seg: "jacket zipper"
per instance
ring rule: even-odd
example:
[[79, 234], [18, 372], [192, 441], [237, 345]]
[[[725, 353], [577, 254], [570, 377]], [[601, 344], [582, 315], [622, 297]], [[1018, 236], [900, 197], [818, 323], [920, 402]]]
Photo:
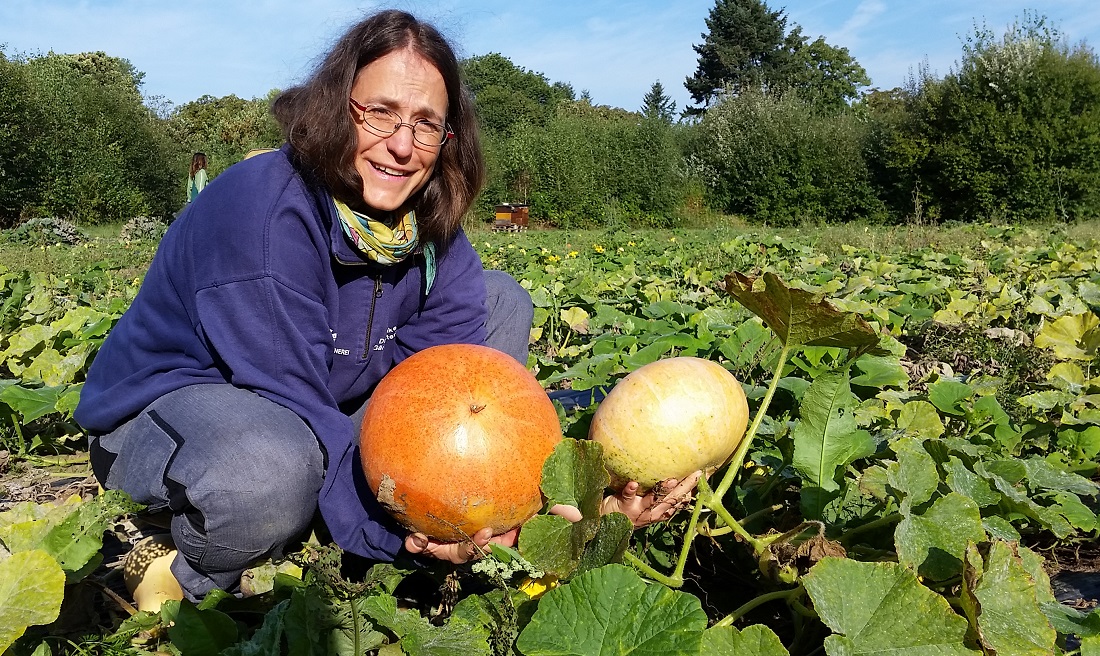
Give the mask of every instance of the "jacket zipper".
[[381, 277], [380, 275], [374, 278], [374, 291], [372, 295], [371, 303], [368, 318], [368, 322], [365, 341], [365, 350], [362, 356], [364, 360], [369, 359], [371, 352], [371, 341], [375, 309], [377, 300], [383, 293]]

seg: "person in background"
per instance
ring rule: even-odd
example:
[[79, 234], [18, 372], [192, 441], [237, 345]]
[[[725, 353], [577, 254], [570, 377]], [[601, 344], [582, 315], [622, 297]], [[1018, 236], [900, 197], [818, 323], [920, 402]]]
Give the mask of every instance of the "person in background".
[[207, 159], [205, 153], [199, 152], [195, 152], [192, 158], [189, 175], [188, 184], [188, 203], [193, 202], [198, 195], [206, 186], [208, 181], [208, 177], [206, 169], [207, 165]]
[[[281, 556], [289, 544], [308, 531], [317, 510], [331, 538], [346, 551], [375, 561], [391, 561], [402, 552], [457, 563], [475, 558], [490, 541], [514, 545], [516, 532], [494, 537], [488, 528], [464, 542], [444, 543], [404, 529], [384, 511], [367, 486], [360, 462], [357, 430], [371, 392], [385, 374], [411, 354], [441, 343], [476, 343], [498, 348], [526, 365], [533, 310], [529, 294], [506, 273], [484, 270], [460, 223], [483, 184], [484, 169], [473, 102], [463, 88], [454, 51], [435, 28], [402, 11], [382, 11], [354, 25], [338, 41], [305, 83], [281, 93], [272, 105], [286, 142], [279, 150], [256, 154], [221, 173], [183, 212], [164, 237], [138, 295], [103, 344], [89, 372], [75, 416], [88, 433], [93, 471], [106, 489], [122, 489], [153, 512], [167, 512], [176, 549], [172, 571], [187, 598], [195, 600], [215, 587], [236, 592], [242, 571], [260, 558]], [[630, 494], [614, 507], [631, 509], [636, 522], [665, 518], [675, 504]]]

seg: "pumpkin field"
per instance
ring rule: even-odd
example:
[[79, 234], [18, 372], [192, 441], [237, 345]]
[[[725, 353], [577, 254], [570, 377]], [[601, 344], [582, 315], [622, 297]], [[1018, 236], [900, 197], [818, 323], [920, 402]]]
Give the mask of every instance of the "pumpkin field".
[[[357, 655], [850, 655], [1100, 654], [1100, 548], [1100, 369], [1100, 227], [1096, 224], [785, 228], [492, 232], [479, 225], [467, 230], [486, 267], [508, 271], [530, 291], [536, 309], [528, 369], [553, 398], [565, 437], [542, 465], [543, 509], [523, 525], [516, 549], [494, 547], [472, 565], [420, 567], [406, 561], [374, 565], [343, 554], [318, 531], [285, 561], [261, 563], [246, 573], [246, 596], [212, 593], [199, 604], [167, 601], [158, 613], [138, 612], [122, 584], [121, 556], [151, 529], [125, 494], [98, 489], [88, 463], [86, 438], [72, 419], [85, 373], [104, 338], [135, 296], [164, 227], [151, 222], [87, 235], [45, 222], [0, 236], [0, 654]], [[697, 486], [693, 501], [670, 520], [636, 530], [622, 513], [599, 514], [611, 478], [589, 428], [600, 401], [624, 376], [658, 360], [686, 356], [712, 361], [736, 376], [748, 401], [748, 432], [731, 458]], [[574, 522], [546, 511], [555, 504], [573, 505], [582, 517]]]

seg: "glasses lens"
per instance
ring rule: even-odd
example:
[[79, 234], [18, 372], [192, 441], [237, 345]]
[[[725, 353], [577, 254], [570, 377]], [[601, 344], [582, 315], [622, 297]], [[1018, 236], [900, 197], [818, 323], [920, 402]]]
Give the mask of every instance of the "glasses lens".
[[363, 111], [363, 118], [367, 125], [376, 130], [387, 133], [394, 133], [401, 123], [400, 117], [395, 113], [385, 108], [379, 107], [369, 107]]
[[413, 126], [413, 131], [414, 137], [420, 144], [431, 146], [437, 146], [444, 143], [446, 134], [446, 127], [428, 121], [422, 120], [416, 122]]

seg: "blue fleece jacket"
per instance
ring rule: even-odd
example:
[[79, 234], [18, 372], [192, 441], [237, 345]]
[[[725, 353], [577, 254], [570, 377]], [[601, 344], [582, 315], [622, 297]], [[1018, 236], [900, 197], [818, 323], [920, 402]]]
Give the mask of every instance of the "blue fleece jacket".
[[401, 547], [405, 532], [387, 515], [367, 488], [359, 459], [357, 431], [348, 417], [392, 367], [413, 353], [436, 344], [485, 342], [486, 296], [480, 260], [463, 233], [437, 247], [437, 273], [430, 290], [426, 294], [421, 254], [393, 266], [379, 267], [361, 258], [344, 237], [327, 191], [306, 183], [292, 164], [285, 148], [240, 162], [219, 175], [168, 229], [134, 302], [107, 337], [90, 370], [74, 417], [92, 435], [110, 432], [168, 392], [191, 384], [227, 383], [253, 391], [292, 410], [308, 423], [326, 452], [327, 468], [318, 506], [334, 539], [343, 549], [374, 559], [391, 560]]

